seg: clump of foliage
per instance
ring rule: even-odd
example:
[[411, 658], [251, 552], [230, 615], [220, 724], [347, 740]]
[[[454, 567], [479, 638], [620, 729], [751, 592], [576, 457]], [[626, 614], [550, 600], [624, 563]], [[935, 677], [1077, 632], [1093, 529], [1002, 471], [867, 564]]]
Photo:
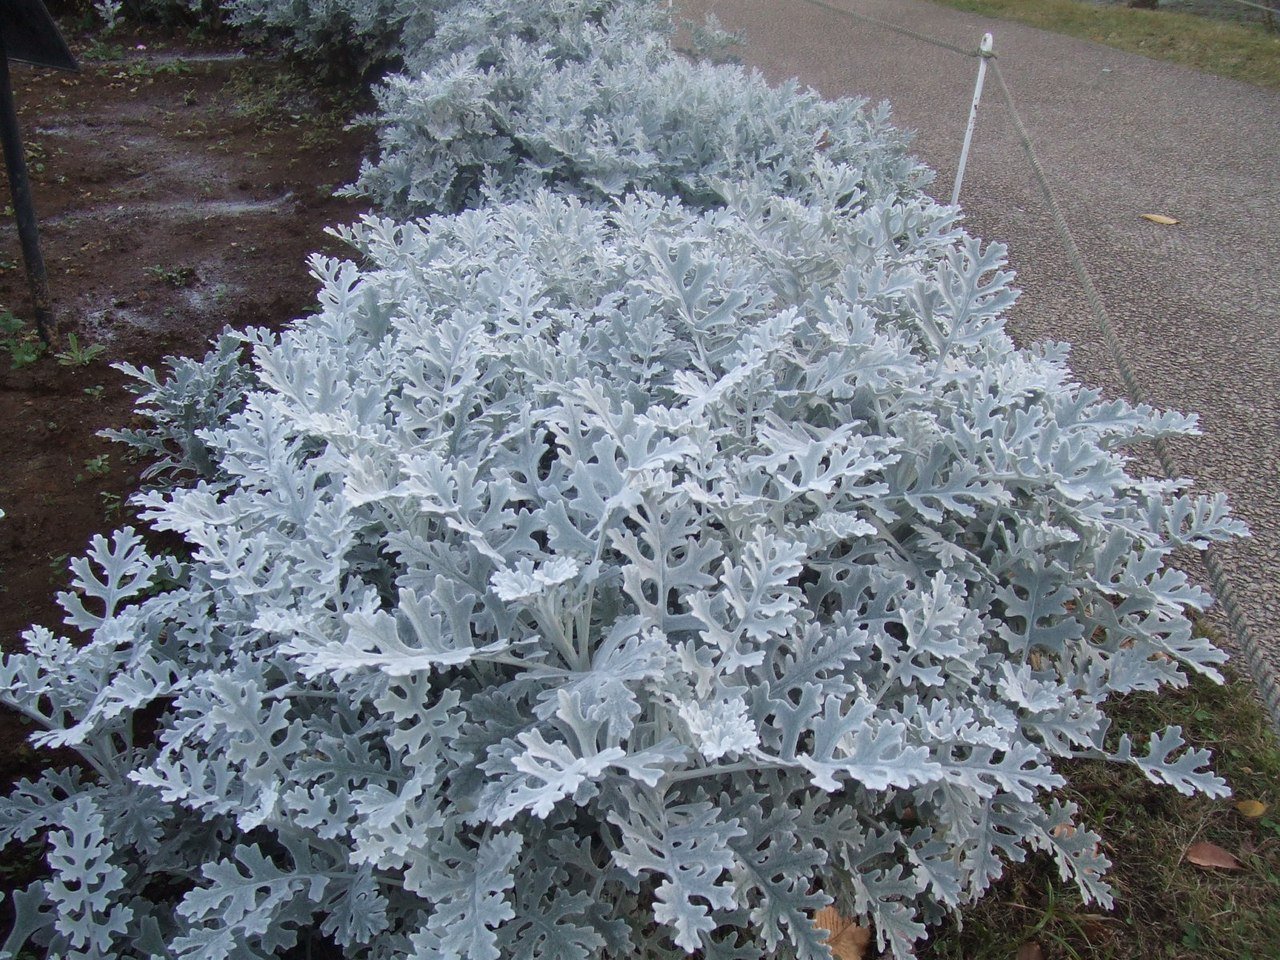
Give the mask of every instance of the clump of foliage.
[[279, 337], [258, 336], [253, 367], [260, 384], [223, 426], [201, 434], [219, 468], [211, 479], [142, 497], [145, 520], [191, 544], [187, 561], [152, 555], [129, 528], [96, 541], [61, 600], [84, 646], [37, 627], [4, 666], [4, 698], [45, 727], [36, 742], [79, 750], [87, 767], [22, 784], [3, 810], [5, 840], [47, 831], [53, 875], [19, 896], [20, 928], [62, 955], [265, 957], [320, 935], [352, 956], [756, 956], [775, 951], [826, 957], [811, 911], [828, 902], [873, 921], [881, 943], [904, 958], [929, 924], [978, 895], [1028, 849], [1047, 850], [1087, 896], [1107, 902], [1106, 859], [1072, 806], [1049, 798], [1062, 757], [1108, 755], [1182, 791], [1224, 792], [1174, 727], [1141, 744], [1107, 737], [1106, 698], [1213, 674], [1222, 657], [1183, 617], [1208, 597], [1163, 565], [1170, 553], [1237, 532], [1220, 501], [1126, 475], [1123, 445], [1190, 427], [1185, 418], [1103, 401], [1069, 381], [1062, 348], [1016, 351], [1001, 328], [1012, 294], [999, 250], [964, 237], [950, 208], [894, 195], [856, 202], [858, 171], [819, 163], [814, 185], [787, 201], [748, 185], [725, 193], [723, 211], [699, 212], [648, 194], [603, 212], [552, 194], [407, 225], [369, 218], [348, 233], [366, 264], [318, 260], [322, 310]]
[[101, 344], [81, 343], [77, 334], [73, 332], [68, 335], [66, 348], [54, 355], [60, 365], [75, 367], [85, 367], [93, 363], [107, 348]]
[[176, 361], [170, 379], [132, 368], [148, 427], [116, 435], [155, 456], [162, 486], [136, 498], [142, 520], [182, 548], [163, 554], [131, 527], [95, 539], [61, 600], [72, 638], [38, 626], [0, 667], [0, 698], [37, 723], [36, 744], [77, 750], [84, 765], [23, 782], [0, 807], [0, 842], [46, 840], [50, 874], [17, 894], [8, 957], [31, 941], [55, 956], [248, 960], [319, 945], [359, 958], [828, 957], [813, 911], [827, 904], [873, 923], [881, 946], [904, 958], [929, 927], [984, 893], [1010, 862], [1043, 850], [1088, 899], [1109, 903], [1101, 841], [1054, 792], [1068, 759], [1110, 759], [1185, 793], [1226, 791], [1176, 726], [1139, 738], [1110, 730], [1108, 699], [1212, 677], [1224, 657], [1187, 622], [1210, 598], [1166, 565], [1173, 554], [1243, 532], [1220, 499], [1127, 473], [1128, 446], [1194, 429], [1192, 419], [1104, 400], [1070, 380], [1061, 345], [1015, 350], [1002, 325], [1015, 296], [999, 245], [981, 246], [919, 188], [928, 179], [883, 118], [724, 66], [689, 65], [673, 56], [647, 5], [509, 0], [494, 13], [464, 2], [431, 7], [421, 42], [441, 57], [384, 90], [383, 159], [361, 181], [389, 212], [435, 214], [407, 224], [371, 216], [343, 231], [358, 257], [314, 260], [321, 309], [284, 332], [225, 335], [204, 362]]
[[221, 333], [203, 360], [169, 357], [167, 376], [162, 380], [154, 369], [121, 362], [117, 367], [134, 381], [126, 388], [139, 397], [134, 415], [150, 424], [128, 429], [103, 431], [103, 436], [130, 444], [150, 461], [142, 473], [142, 479], [160, 478], [171, 483], [199, 477], [212, 478], [218, 475], [217, 459], [201, 432], [224, 421], [243, 408], [245, 394], [256, 382], [250, 369], [241, 363], [241, 353], [254, 334], [238, 334], [228, 328]]
[[429, 70], [446, 59], [461, 53], [473, 54], [486, 68], [500, 61], [502, 47], [512, 39], [540, 43], [549, 62], [558, 63], [572, 59], [581, 60], [590, 57], [598, 40], [598, 29], [633, 40], [666, 35], [671, 28], [671, 11], [661, 0], [497, 0], [481, 4], [455, 0], [441, 0], [431, 8], [431, 17], [422, 16], [419, 4], [411, 5], [416, 14], [405, 21], [401, 42], [401, 57], [408, 72]]
[[0, 309], [0, 352], [8, 353], [11, 369], [15, 371], [34, 364], [45, 354], [46, 346], [26, 324], [9, 310]]
[[431, 2], [406, 2], [402, 0], [219, 0], [219, 14], [244, 33], [277, 43], [290, 53], [322, 66], [332, 75], [358, 76], [378, 70], [395, 57], [404, 21], [412, 8], [422, 9], [424, 16], [430, 16]]
[[[1179, 795], [1152, 783], [1131, 768], [1090, 760], [1075, 761], [1064, 772], [1070, 781], [1061, 794], [1079, 803], [1082, 817], [1099, 827], [1116, 861], [1107, 876], [1115, 891], [1116, 909], [1104, 915], [1058, 885], [1051, 866], [1037, 859], [1010, 869], [988, 897], [964, 911], [963, 922], [933, 937], [921, 955], [932, 960], [1006, 960], [1028, 942], [1040, 942], [1048, 955], [1135, 960], [1192, 955], [1210, 960], [1262, 959], [1275, 954], [1275, 933], [1280, 927], [1280, 745], [1253, 681], [1227, 666], [1225, 685], [1198, 676], [1184, 689], [1135, 694], [1118, 700], [1108, 711], [1119, 730], [1145, 731], [1173, 724], [1181, 726], [1189, 743], [1213, 749], [1215, 770], [1232, 785], [1234, 798]], [[1205, 869], [1189, 861], [1190, 846], [1209, 841], [1239, 858], [1240, 869]]]
[[488, 0], [484, 4], [463, 0], [227, 0], [221, 0], [229, 21], [245, 30], [278, 41], [293, 53], [320, 63], [343, 63], [360, 73], [375, 73], [393, 64], [420, 70], [459, 50], [496, 45], [509, 38], [549, 40], [563, 31], [571, 33], [584, 24], [597, 23], [616, 14], [630, 19], [635, 26], [643, 19], [646, 30], [661, 30], [670, 16], [655, 0]]
[[727, 65], [690, 63], [674, 54], [665, 36], [636, 37], [631, 30], [582, 25], [569, 48], [583, 53], [572, 57], [539, 41], [507, 40], [498, 47], [483, 46], [448, 57], [420, 74], [395, 76], [378, 92], [381, 157], [363, 168], [356, 189], [392, 215], [417, 215], [472, 206], [482, 197], [516, 196], [534, 183], [577, 194], [595, 203], [635, 189], [655, 190], [701, 205], [716, 203], [718, 182], [752, 180], [764, 189], [785, 195], [804, 188], [820, 159], [860, 166], [862, 191], [877, 195], [918, 190], [926, 182], [925, 171], [907, 156], [905, 139], [888, 125], [888, 107], [869, 114], [857, 100], [826, 101], [793, 83], [771, 88], [759, 74]]

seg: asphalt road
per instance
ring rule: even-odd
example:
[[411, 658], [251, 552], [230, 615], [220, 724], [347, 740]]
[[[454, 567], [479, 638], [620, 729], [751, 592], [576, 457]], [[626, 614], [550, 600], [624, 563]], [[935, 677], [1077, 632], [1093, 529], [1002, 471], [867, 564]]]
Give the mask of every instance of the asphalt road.
[[[973, 50], [990, 30], [1004, 77], [1146, 397], [1158, 406], [1199, 414], [1204, 435], [1172, 445], [1177, 464], [1203, 490], [1225, 490], [1254, 535], [1217, 549], [1252, 633], [1275, 672], [1280, 671], [1280, 326], [1280, 94], [1022, 25], [980, 17], [918, 0], [822, 0], [824, 4], [875, 18]], [[691, 19], [713, 11], [728, 29], [746, 33], [742, 59], [774, 80], [796, 77], [828, 96], [852, 95], [891, 102], [896, 125], [916, 132], [915, 152], [938, 173], [931, 192], [949, 200], [977, 71], [977, 60], [801, 0], [681, 0], [680, 10]], [[989, 76], [960, 200], [971, 233], [1007, 244], [1024, 295], [1010, 317], [1010, 332], [1021, 342], [1049, 339], [1072, 343], [1072, 369], [1083, 382], [1122, 396], [1117, 372], [1063, 248], [1004, 101]], [[1180, 224], [1162, 227], [1141, 218], [1145, 212], [1175, 217]]]

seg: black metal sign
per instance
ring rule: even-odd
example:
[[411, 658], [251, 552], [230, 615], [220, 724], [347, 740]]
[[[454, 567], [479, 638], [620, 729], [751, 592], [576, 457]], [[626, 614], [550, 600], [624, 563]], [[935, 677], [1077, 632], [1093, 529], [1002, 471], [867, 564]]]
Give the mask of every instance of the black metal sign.
[[39, 67], [76, 71], [78, 66], [57, 25], [41, 0], [0, 0], [0, 38], [5, 56], [9, 61], [19, 61]]
[[78, 66], [55, 23], [41, 0], [0, 0], [0, 47], [5, 55], [0, 60], [0, 134], [12, 197], [15, 217], [33, 299], [37, 330], [46, 343], [50, 342], [53, 323], [52, 309], [45, 266], [40, 248], [37, 224], [9, 72], [9, 60], [15, 60], [53, 69], [78, 70]]

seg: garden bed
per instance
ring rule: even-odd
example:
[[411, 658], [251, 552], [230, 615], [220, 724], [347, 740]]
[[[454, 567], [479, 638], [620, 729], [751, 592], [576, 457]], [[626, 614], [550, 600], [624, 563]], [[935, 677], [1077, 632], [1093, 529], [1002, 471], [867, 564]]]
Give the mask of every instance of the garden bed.
[[[123, 447], [97, 436], [98, 431], [128, 424], [134, 399], [113, 361], [155, 366], [166, 354], [197, 355], [224, 325], [280, 327], [313, 306], [315, 291], [307, 256], [332, 243], [324, 228], [352, 219], [363, 205], [333, 196], [333, 189], [354, 178], [367, 135], [344, 129], [357, 104], [311, 86], [297, 72], [257, 51], [149, 31], [116, 34], [107, 42], [71, 35], [83, 71], [73, 74], [12, 67], [47, 269], [62, 337], [45, 355], [26, 363], [24, 353], [39, 348], [29, 322], [0, 341], [0, 421], [6, 425], [0, 468], [0, 504], [8, 515], [0, 525], [0, 642], [6, 652], [21, 649], [20, 632], [34, 622], [54, 626], [62, 620], [53, 595], [67, 584], [69, 559], [82, 553], [91, 535], [118, 523], [140, 470]], [[30, 321], [30, 299], [15, 227], [8, 216], [0, 230], [0, 307]], [[25, 731], [7, 712], [0, 717], [0, 774], [8, 778], [26, 767]], [[79, 356], [67, 355], [67, 334], [75, 334]]]
[[[927, 179], [880, 113], [673, 57], [654, 12], [543, 24], [547, 45], [498, 41], [459, 4], [457, 57], [442, 27], [420, 76], [402, 77], [380, 96], [382, 160], [361, 177], [377, 209], [426, 221], [365, 220], [347, 232], [350, 262], [317, 262], [317, 282], [287, 270], [355, 211], [333, 204], [328, 172], [349, 180], [360, 141], [338, 135], [347, 110], [233, 51], [163, 47], [154, 38], [97, 49], [102, 97], [70, 78], [42, 78], [67, 112], [36, 120], [38, 181], [65, 190], [43, 210], [66, 333], [50, 358], [11, 320], [6, 344], [30, 455], [0, 495], [31, 592], [13, 627], [60, 619], [46, 603], [60, 568], [94, 530], [122, 525], [136, 474], [93, 435], [128, 419], [128, 398], [103, 361], [196, 352], [223, 324], [273, 326], [315, 311], [277, 336], [256, 332], [251, 366], [212, 356], [181, 389], [151, 391], [135, 442], [166, 457], [168, 486], [137, 501], [158, 540], [147, 545], [128, 526], [93, 542], [61, 604], [76, 641], [33, 629], [27, 653], [6, 659], [5, 701], [46, 727], [37, 743], [75, 747], [93, 778], [54, 769], [8, 798], [5, 829], [51, 872], [16, 896], [19, 933], [49, 947], [220, 958], [342, 948], [351, 956], [771, 956], [787, 940], [806, 958], [827, 956], [815, 913], [829, 904], [873, 927], [879, 948], [907, 958], [929, 927], [991, 889], [1008, 862], [1045, 852], [1086, 897], [1108, 906], [1106, 841], [1060, 792], [1084, 758], [1220, 801], [1226, 789], [1178, 727], [1117, 737], [1100, 710], [1110, 698], [1181, 682], [1180, 664], [1211, 676], [1221, 657], [1186, 618], [1208, 599], [1159, 565], [1176, 550], [1239, 534], [1220, 501], [1127, 477], [1119, 448], [1188, 426], [1179, 416], [1103, 403], [1069, 381], [1061, 350], [1016, 351], [1002, 329], [1013, 295], [1002, 248], [969, 238], [920, 188]], [[60, 474], [85, 512], [76, 528], [44, 475]], [[122, 118], [119, 137], [93, 126], [97, 111]], [[179, 100], [145, 103], [169, 79]], [[1087, 810], [1088, 778], [1070, 780]]]

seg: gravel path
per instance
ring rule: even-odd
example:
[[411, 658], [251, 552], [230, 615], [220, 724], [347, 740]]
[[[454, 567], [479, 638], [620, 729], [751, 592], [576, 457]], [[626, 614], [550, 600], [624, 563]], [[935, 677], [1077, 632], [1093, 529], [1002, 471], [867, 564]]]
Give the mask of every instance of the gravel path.
[[[991, 30], [1004, 77], [1148, 400], [1160, 406], [1199, 413], [1204, 435], [1172, 446], [1177, 464], [1205, 490], [1226, 490], [1255, 535], [1218, 552], [1256, 641], [1275, 672], [1280, 671], [1280, 390], [1280, 94], [1025, 26], [979, 17], [917, 0], [822, 0], [827, 3], [972, 49]], [[949, 199], [978, 61], [799, 0], [681, 0], [680, 9], [691, 18], [713, 11], [727, 28], [747, 34], [743, 59], [776, 81], [794, 76], [828, 96], [856, 95], [891, 101], [897, 125], [916, 131], [915, 150], [939, 174], [931, 191]], [[970, 229], [980, 237], [1007, 243], [1024, 295], [1009, 324], [1019, 342], [1049, 338], [1072, 343], [1074, 372], [1085, 382], [1121, 396], [1118, 375], [1062, 247], [999, 90], [989, 77], [961, 198]], [[1146, 212], [1178, 218], [1178, 226], [1160, 226], [1140, 218]]]

